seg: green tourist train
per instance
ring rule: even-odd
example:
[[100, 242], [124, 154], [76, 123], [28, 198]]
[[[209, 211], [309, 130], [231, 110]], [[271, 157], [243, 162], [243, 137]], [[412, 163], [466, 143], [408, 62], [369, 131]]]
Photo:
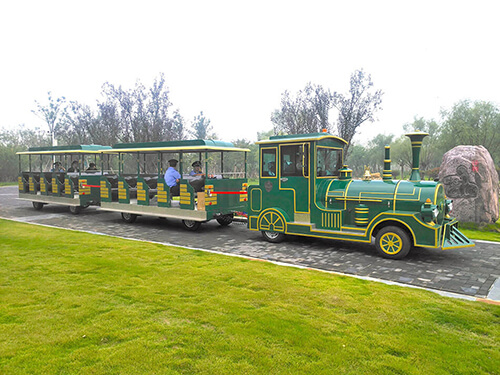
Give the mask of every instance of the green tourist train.
[[413, 155], [413, 169], [409, 180], [392, 180], [390, 148], [386, 145], [383, 176], [381, 180], [370, 179], [356, 180], [352, 178], [352, 172], [344, 163], [345, 140], [327, 133], [278, 136], [259, 142], [259, 173], [258, 184], [249, 186], [247, 176], [247, 149], [235, 147], [232, 143], [212, 140], [195, 140], [118, 144], [113, 146], [85, 145], [30, 148], [27, 152], [19, 152], [19, 198], [33, 202], [34, 209], [41, 210], [45, 204], [66, 205], [74, 215], [92, 204], [102, 210], [120, 213], [125, 222], [132, 223], [140, 216], [153, 216], [181, 220], [187, 230], [197, 230], [203, 222], [215, 220], [224, 227], [232, 222], [235, 215], [247, 214], [248, 229], [262, 232], [263, 237], [270, 242], [281, 242], [287, 234], [357, 242], [371, 244], [373, 239], [378, 253], [385, 258], [402, 259], [414, 246], [447, 249], [475, 246], [458, 229], [457, 220], [451, 217], [452, 201], [446, 198], [443, 186], [440, 182], [420, 180], [419, 157], [422, 140], [428, 134], [418, 132], [407, 134], [411, 139]]

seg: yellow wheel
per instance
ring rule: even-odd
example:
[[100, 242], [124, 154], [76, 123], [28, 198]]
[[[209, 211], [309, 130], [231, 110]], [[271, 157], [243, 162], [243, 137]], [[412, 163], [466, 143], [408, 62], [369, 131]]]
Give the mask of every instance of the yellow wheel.
[[261, 217], [259, 223], [259, 229], [263, 231], [280, 232], [285, 232], [285, 221], [281, 215], [274, 211], [266, 211]]
[[402, 259], [408, 254], [411, 249], [411, 243], [410, 238], [406, 232], [402, 229], [398, 227], [393, 226], [389, 226], [384, 228], [379, 231], [376, 237], [376, 247], [380, 255], [386, 258], [395, 259]]
[[285, 237], [284, 230], [285, 232], [285, 221], [283, 217], [278, 213], [274, 211], [266, 211], [261, 217], [259, 221], [259, 228], [262, 232], [263, 237], [268, 241], [273, 243], [277, 243], [283, 241]]

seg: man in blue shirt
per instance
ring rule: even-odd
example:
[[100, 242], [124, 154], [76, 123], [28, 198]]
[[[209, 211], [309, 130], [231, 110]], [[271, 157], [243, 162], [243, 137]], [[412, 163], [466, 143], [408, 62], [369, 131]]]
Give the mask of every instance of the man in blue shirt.
[[179, 196], [180, 194], [180, 188], [178, 184], [181, 178], [181, 176], [177, 170], [175, 169], [177, 165], [178, 161], [176, 159], [172, 159], [168, 161], [170, 167], [166, 170], [164, 178], [167, 185], [169, 186], [170, 190], [171, 196]]

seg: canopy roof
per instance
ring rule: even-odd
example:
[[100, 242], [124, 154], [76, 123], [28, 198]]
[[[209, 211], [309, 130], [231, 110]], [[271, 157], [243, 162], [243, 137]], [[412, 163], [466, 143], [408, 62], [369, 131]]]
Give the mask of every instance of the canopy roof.
[[348, 144], [348, 142], [341, 138], [330, 134], [325, 132], [320, 133], [298, 134], [287, 135], [273, 136], [268, 140], [262, 140], [255, 143], [259, 144], [280, 143], [293, 142], [320, 141], [318, 140], [330, 139], [338, 141], [345, 144]]
[[233, 143], [214, 140], [188, 140], [170, 141], [158, 142], [136, 143], [123, 143], [115, 144], [111, 150], [106, 150], [105, 153], [147, 152], [204, 152], [217, 151], [232, 152], [230, 151], [249, 152], [250, 149], [234, 147]]
[[102, 151], [111, 149], [111, 146], [93, 145], [67, 145], [65, 146], [39, 147], [31, 147], [26, 151], [16, 153], [21, 155], [38, 154], [90, 154], [101, 153]]

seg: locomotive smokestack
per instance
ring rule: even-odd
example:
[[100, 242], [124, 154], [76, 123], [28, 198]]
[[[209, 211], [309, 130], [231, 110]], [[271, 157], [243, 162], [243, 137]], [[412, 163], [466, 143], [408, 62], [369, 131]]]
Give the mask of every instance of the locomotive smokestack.
[[430, 134], [423, 132], [416, 131], [418, 132], [404, 134], [410, 138], [412, 147], [412, 170], [409, 181], [419, 181], [421, 180], [419, 168], [420, 158], [420, 153], [422, 145], [422, 140]]
[[383, 173], [383, 180], [392, 180], [391, 160], [390, 157], [390, 146], [386, 145], [385, 148], [384, 168]]

